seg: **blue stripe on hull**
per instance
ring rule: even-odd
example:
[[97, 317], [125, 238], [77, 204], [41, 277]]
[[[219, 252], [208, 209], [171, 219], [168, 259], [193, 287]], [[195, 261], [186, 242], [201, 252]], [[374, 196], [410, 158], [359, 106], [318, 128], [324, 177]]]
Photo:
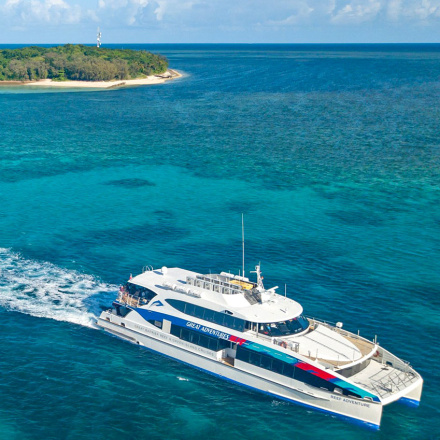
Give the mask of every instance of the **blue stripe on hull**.
[[[184, 328], [188, 328], [203, 334], [212, 335], [209, 330], [224, 334], [224, 339], [232, 341], [231, 337], [235, 335], [218, 331], [204, 325], [194, 323], [191, 321], [160, 312], [154, 311], [147, 309], [138, 308], [134, 310], [146, 321], [153, 319], [159, 320], [166, 319], [172, 323]], [[330, 376], [329, 373], [308, 364], [304, 361], [298, 359], [293, 356], [283, 353], [278, 350], [244, 339], [240, 337], [235, 337], [243, 341], [239, 344], [254, 351], [268, 354], [275, 358], [293, 365], [303, 364], [308, 366], [308, 369], [303, 369], [313, 376], [320, 377], [320, 375]], [[369, 397], [376, 402], [381, 402], [377, 396], [342, 379], [335, 377], [330, 379], [322, 377], [325, 380], [337, 386], [350, 391], [362, 397]], [[188, 326], [188, 324], [194, 324], [195, 326]]]
[[420, 405], [420, 401], [414, 399], [406, 398], [408, 397], [403, 397], [398, 400], [399, 404], [400, 403], [410, 407], [417, 407]]
[[[138, 344], [142, 348], [183, 364], [208, 374], [212, 376], [220, 378], [229, 382], [249, 389], [275, 398], [281, 400], [321, 412], [333, 415], [341, 419], [349, 422], [375, 431], [379, 430], [380, 426], [369, 422], [362, 421], [358, 419], [320, 408], [304, 403], [286, 398], [248, 385], [199, 367], [161, 352], [145, 346]], [[189, 352], [185, 350], [181, 349], [186, 352], [198, 356], [198, 354]], [[115, 337], [119, 337], [117, 334]], [[179, 347], [173, 347], [179, 349]], [[234, 368], [233, 366], [228, 368]], [[142, 336], [149, 337], [144, 335]], [[159, 342], [164, 342], [160, 341], [156, 341]]]

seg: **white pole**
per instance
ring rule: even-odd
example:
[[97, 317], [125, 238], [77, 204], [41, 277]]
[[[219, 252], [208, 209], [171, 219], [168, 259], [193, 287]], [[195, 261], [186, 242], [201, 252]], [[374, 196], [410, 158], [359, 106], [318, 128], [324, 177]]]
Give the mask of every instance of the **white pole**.
[[242, 212], [242, 267], [243, 277], [245, 277], [244, 261], [245, 257], [244, 232], [244, 217]]

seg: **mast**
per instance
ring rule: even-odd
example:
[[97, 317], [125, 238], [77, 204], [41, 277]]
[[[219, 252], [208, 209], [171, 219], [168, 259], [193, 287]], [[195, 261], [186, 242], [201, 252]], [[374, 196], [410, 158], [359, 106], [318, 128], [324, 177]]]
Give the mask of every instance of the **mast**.
[[245, 271], [244, 267], [245, 263], [244, 264], [245, 259], [244, 234], [244, 217], [242, 212], [242, 276], [245, 277]]
[[100, 31], [100, 29], [98, 26], [97, 33], [97, 47], [98, 49], [101, 45], [101, 35], [102, 35]]
[[264, 290], [263, 279], [262, 275], [261, 277], [261, 272], [260, 268], [261, 264], [260, 262], [256, 267], [255, 265], [255, 271], [251, 271], [251, 273], [256, 273], [257, 277], [257, 287], [260, 291], [260, 292]]

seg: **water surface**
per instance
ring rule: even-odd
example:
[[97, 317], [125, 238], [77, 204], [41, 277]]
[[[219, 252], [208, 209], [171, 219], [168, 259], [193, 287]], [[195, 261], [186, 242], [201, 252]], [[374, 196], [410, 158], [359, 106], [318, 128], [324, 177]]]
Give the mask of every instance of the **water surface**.
[[[437, 396], [440, 389], [435, 367], [440, 360], [437, 340], [440, 281], [439, 141], [440, 45], [138, 45], [134, 47], [163, 53], [185, 77], [162, 85], [87, 93], [0, 88], [0, 265], [1, 369], [5, 376], [0, 383], [0, 439], [204, 439], [322, 438], [330, 433], [340, 439], [439, 438]], [[145, 266], [179, 266], [202, 272], [241, 269], [241, 213], [245, 213], [246, 271], [261, 261], [267, 287], [287, 284], [287, 295], [302, 303], [307, 315], [344, 323], [344, 327], [372, 339], [377, 334], [382, 345], [411, 363], [426, 379], [422, 405], [416, 410], [397, 404], [385, 408], [380, 432], [373, 433], [331, 417], [243, 390], [93, 329], [94, 316], [110, 302], [118, 285]]]

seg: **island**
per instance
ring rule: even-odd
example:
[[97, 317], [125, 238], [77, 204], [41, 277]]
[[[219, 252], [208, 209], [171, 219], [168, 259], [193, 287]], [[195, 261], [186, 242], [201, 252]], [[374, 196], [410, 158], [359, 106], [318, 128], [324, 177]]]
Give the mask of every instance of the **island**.
[[18, 49], [6, 49], [0, 50], [0, 84], [11, 85], [67, 87], [110, 88], [137, 85], [156, 84], [181, 76], [177, 71], [168, 68], [168, 60], [161, 55], [148, 52], [144, 50], [116, 49], [79, 45], [67, 44], [63, 46], [49, 47], [30, 46]]

